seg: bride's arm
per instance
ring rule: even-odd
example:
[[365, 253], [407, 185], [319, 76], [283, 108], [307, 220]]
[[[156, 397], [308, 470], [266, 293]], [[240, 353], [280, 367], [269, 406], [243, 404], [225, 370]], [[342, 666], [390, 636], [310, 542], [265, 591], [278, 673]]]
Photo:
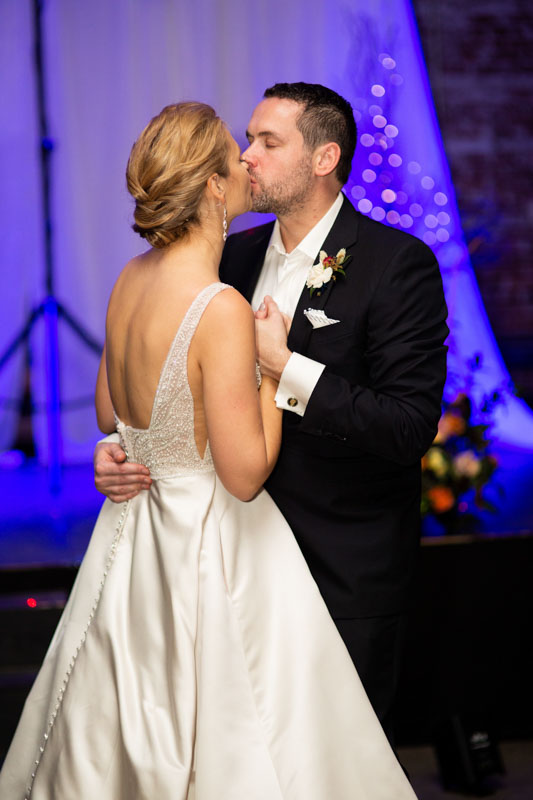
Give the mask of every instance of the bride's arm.
[[277, 384], [274, 380], [265, 378], [258, 393], [256, 379], [256, 356], [254, 316], [249, 305], [237, 291], [228, 289], [218, 295], [211, 301], [197, 330], [195, 351], [202, 373], [203, 399], [209, 443], [217, 474], [229, 492], [242, 500], [249, 500], [256, 494], [274, 467], [280, 449], [282, 412], [276, 408], [274, 400]]
[[99, 367], [97, 378], [95, 394], [95, 403], [98, 427], [104, 433], [108, 434], [115, 431], [116, 425], [114, 417], [113, 408], [108, 385], [106, 362], [106, 346], [105, 343]]

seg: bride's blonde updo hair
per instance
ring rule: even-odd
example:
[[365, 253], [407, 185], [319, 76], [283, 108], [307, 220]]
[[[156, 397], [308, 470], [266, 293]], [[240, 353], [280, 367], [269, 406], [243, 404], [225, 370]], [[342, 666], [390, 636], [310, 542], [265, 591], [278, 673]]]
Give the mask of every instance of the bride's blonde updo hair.
[[195, 102], [185, 102], [165, 107], [145, 128], [133, 146], [126, 171], [127, 188], [135, 200], [134, 223], [132, 227], [154, 247], [161, 248], [183, 236], [195, 225], [199, 223], [199, 210], [208, 179], [214, 172], [225, 177], [228, 173], [228, 140], [226, 126], [209, 105]]

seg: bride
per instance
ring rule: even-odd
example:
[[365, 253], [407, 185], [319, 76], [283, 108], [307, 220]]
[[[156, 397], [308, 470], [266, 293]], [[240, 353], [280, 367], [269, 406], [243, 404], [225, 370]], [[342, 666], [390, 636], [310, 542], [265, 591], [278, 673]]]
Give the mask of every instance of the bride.
[[198, 103], [170, 105], [149, 123], [132, 149], [127, 171], [128, 187], [136, 202], [134, 228], [152, 247], [126, 265], [113, 290], [108, 308], [105, 348], [97, 383], [96, 403], [99, 426], [106, 433], [117, 430], [129, 458], [150, 468], [152, 487], [121, 505], [105, 501], [68, 603], [26, 705], [0, 777], [0, 796], [6, 800], [265, 800], [412, 800], [414, 794], [371, 708], [349, 656], [286, 522], [262, 487], [279, 455], [282, 415], [273, 402], [277, 384], [266, 376], [257, 390], [254, 315], [240, 293], [218, 281], [218, 267], [228, 222], [251, 207], [250, 180], [236, 142], [211, 107]]

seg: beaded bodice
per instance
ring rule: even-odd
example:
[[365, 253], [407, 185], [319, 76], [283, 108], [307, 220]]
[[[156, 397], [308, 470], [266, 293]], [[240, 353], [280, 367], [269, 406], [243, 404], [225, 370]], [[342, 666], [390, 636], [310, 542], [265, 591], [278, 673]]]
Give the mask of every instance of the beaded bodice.
[[162, 369], [153, 404], [150, 423], [148, 429], [139, 429], [123, 424], [115, 414], [119, 436], [129, 461], [143, 464], [149, 468], [152, 479], [189, 475], [215, 470], [208, 442], [203, 458], [199, 456], [194, 436], [194, 404], [188, 381], [187, 362], [190, 343], [203, 313], [211, 299], [228, 286], [222, 283], [214, 283], [203, 289], [197, 296], [186, 313], [171, 345]]

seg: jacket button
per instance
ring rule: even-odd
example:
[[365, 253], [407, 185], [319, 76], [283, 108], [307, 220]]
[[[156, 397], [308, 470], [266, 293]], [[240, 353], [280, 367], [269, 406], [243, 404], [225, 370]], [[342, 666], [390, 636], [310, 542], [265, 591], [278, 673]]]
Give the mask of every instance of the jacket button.
[[294, 407], [298, 404], [298, 400], [296, 398], [292, 397], [290, 397], [287, 402], [289, 406]]

